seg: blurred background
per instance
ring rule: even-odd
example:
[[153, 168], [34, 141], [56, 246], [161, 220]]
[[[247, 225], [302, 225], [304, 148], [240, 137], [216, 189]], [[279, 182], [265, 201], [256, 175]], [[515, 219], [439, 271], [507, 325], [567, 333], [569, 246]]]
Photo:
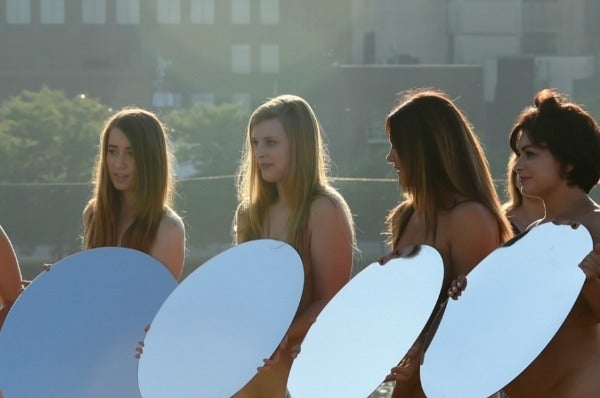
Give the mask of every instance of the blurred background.
[[185, 219], [188, 235], [188, 255], [185, 274], [232, 244], [230, 229], [235, 205], [235, 176], [250, 111], [270, 97], [289, 92], [305, 97], [313, 106], [323, 126], [336, 183], [355, 213], [360, 252], [355, 262], [355, 272], [376, 259], [384, 250], [384, 217], [401, 196], [392, 167], [384, 160], [389, 147], [382, 125], [400, 90], [432, 86], [446, 91], [466, 113], [485, 146], [500, 196], [504, 199], [508, 132], [521, 109], [530, 104], [537, 90], [550, 86], [572, 97], [598, 118], [600, 109], [600, 1], [590, 0], [279, 0], [0, 0], [0, 221], [15, 244], [27, 278], [36, 276], [40, 264], [54, 262], [80, 249], [81, 212], [90, 195], [91, 173], [102, 123], [112, 112], [131, 104], [154, 110], [168, 126], [177, 162], [178, 180], [176, 206]]
[[[184, 218], [189, 239], [185, 276], [209, 258], [231, 246], [231, 223], [236, 205], [234, 183], [249, 113], [268, 98], [287, 92], [305, 97], [313, 106], [323, 126], [330, 153], [335, 184], [347, 200], [355, 216], [360, 254], [355, 258], [355, 273], [378, 258], [385, 251], [384, 217], [401, 196], [393, 169], [384, 159], [389, 148], [382, 124], [399, 91], [417, 87], [433, 87], [446, 91], [469, 118], [485, 147], [499, 194], [505, 200], [505, 175], [509, 151], [507, 136], [519, 111], [531, 103], [537, 90], [551, 86], [585, 106], [597, 119], [600, 115], [600, 0], [75, 0], [0, 0], [0, 221], [14, 243], [26, 278], [35, 278], [42, 263], [51, 263], [80, 250], [81, 212], [91, 193], [90, 179], [102, 122], [113, 112], [126, 105], [137, 105], [157, 112], [170, 130], [178, 178], [176, 208]], [[598, 188], [591, 195], [598, 199]]]

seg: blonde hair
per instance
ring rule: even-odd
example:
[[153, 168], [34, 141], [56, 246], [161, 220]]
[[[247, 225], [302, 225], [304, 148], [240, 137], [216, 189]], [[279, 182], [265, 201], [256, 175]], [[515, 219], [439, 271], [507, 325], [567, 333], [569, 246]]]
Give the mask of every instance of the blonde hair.
[[[84, 226], [83, 245], [85, 249], [108, 246], [123, 246], [149, 253], [163, 215], [172, 202], [173, 189], [172, 156], [169, 150], [167, 130], [154, 113], [135, 107], [128, 107], [119, 111], [107, 120], [100, 136], [99, 149], [95, 165], [93, 182], [94, 186], [93, 194], [87, 205], [84, 215]], [[132, 146], [135, 163], [135, 175], [134, 182], [136, 214], [135, 220], [125, 233], [122, 241], [118, 242], [118, 225], [121, 206], [119, 192], [111, 183], [107, 168], [107, 153], [109, 134], [113, 128], [119, 128], [128, 138]]]
[[517, 159], [516, 155], [512, 153], [509, 158], [507, 169], [507, 173], [506, 192], [508, 199], [506, 203], [504, 203], [502, 207], [506, 215], [516, 208], [522, 205], [523, 201], [523, 196], [517, 185], [517, 180], [516, 173], [514, 169]]
[[434, 238], [437, 230], [437, 211], [456, 207], [456, 196], [484, 204], [497, 218], [499, 235], [502, 243], [511, 237], [510, 225], [501, 209], [501, 204], [494, 186], [485, 153], [467, 118], [443, 92], [435, 90], [416, 90], [403, 93], [397, 106], [393, 108], [386, 119], [385, 128], [393, 147], [397, 152], [401, 167], [401, 180], [405, 201], [389, 213], [387, 220], [388, 232], [391, 236], [391, 242], [395, 247], [413, 211], [417, 211], [425, 217], [425, 234], [433, 233]]
[[[252, 148], [251, 135], [255, 126], [264, 120], [275, 119], [280, 121], [290, 142], [290, 161], [288, 178], [282, 183], [290, 210], [286, 241], [301, 251], [306, 247], [306, 232], [312, 201], [319, 196], [325, 196], [339, 204], [350, 220], [352, 220], [349, 208], [343, 198], [330, 184], [328, 174], [329, 158], [321, 134], [321, 127], [313, 110], [303, 98], [287, 94], [271, 99], [260, 106], [252, 113], [248, 123], [242, 159], [237, 179], [238, 213], [243, 214], [248, 221], [238, 243], [264, 237], [263, 222], [269, 207], [279, 198], [275, 183], [269, 183], [262, 179]], [[234, 230], [238, 229], [236, 224]]]

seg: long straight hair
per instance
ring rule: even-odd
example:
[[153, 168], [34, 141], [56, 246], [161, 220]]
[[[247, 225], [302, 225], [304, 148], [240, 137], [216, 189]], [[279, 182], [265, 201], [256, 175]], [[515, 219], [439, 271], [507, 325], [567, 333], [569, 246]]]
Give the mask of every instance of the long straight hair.
[[[168, 147], [168, 136], [165, 128], [156, 115], [140, 108], [129, 107], [121, 110], [107, 120], [100, 136], [99, 149], [94, 170], [94, 190], [86, 209], [83, 240], [85, 249], [108, 246], [121, 246], [135, 249], [148, 253], [152, 246], [158, 227], [167, 207], [172, 204], [173, 180], [171, 162], [172, 157]], [[120, 129], [131, 142], [135, 164], [134, 192], [135, 198], [135, 220], [125, 233], [121, 242], [118, 241], [118, 225], [121, 208], [119, 192], [113, 185], [108, 174], [107, 159], [108, 142], [110, 133], [115, 128]]]
[[502, 212], [499, 198], [495, 189], [484, 151], [467, 118], [443, 92], [435, 90], [418, 90], [403, 93], [398, 104], [392, 110], [386, 119], [385, 129], [393, 147], [397, 152], [401, 168], [400, 173], [405, 202], [390, 212], [387, 221], [392, 243], [395, 247], [412, 213], [416, 211], [424, 217], [426, 235], [432, 234], [435, 240], [437, 229], [437, 216], [440, 211], [448, 210], [456, 206], [455, 196], [484, 204], [497, 218], [499, 235], [502, 243], [511, 237], [510, 224]]
[[268, 182], [262, 179], [252, 147], [251, 135], [255, 126], [264, 120], [275, 119], [280, 121], [290, 142], [290, 158], [289, 173], [283, 184], [286, 199], [290, 209], [290, 214], [286, 234], [286, 241], [302, 253], [306, 249], [307, 241], [306, 231], [312, 202], [317, 196], [325, 196], [338, 203], [347, 215], [349, 220], [352, 220], [348, 206], [341, 196], [330, 184], [328, 173], [329, 158], [322, 138], [320, 125], [312, 108], [302, 97], [286, 94], [269, 100], [257, 108], [252, 114], [248, 123], [242, 159], [238, 175], [237, 190], [239, 205], [238, 212], [242, 212], [248, 218], [248, 226], [239, 240], [240, 242], [265, 237], [263, 223], [269, 207], [278, 199], [276, 184]]

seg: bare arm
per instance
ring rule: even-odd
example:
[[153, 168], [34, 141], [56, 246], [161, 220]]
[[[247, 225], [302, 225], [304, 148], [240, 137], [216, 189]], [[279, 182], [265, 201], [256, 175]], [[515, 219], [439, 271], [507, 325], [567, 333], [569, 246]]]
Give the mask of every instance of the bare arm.
[[584, 258], [580, 264], [580, 267], [587, 276], [582, 289], [582, 295], [592, 311], [597, 321], [600, 322], [600, 243], [596, 243], [593, 250]]
[[313, 301], [293, 322], [288, 332], [288, 338], [292, 341], [300, 341], [305, 335], [317, 316], [329, 301], [349, 280], [351, 276], [353, 249], [353, 242], [351, 226], [351, 222], [346, 215], [340, 204], [328, 198], [320, 197], [313, 202], [309, 219], [310, 243], [310, 254], [312, 265]]
[[183, 269], [185, 257], [185, 229], [184, 224], [180, 217], [173, 211], [169, 209], [163, 217], [160, 225], [150, 254], [167, 267], [177, 281], [181, 276]]
[[15, 301], [22, 290], [22, 278], [18, 261], [12, 245], [4, 230], [0, 227], [0, 309], [0, 326], [1, 326], [13, 302]]

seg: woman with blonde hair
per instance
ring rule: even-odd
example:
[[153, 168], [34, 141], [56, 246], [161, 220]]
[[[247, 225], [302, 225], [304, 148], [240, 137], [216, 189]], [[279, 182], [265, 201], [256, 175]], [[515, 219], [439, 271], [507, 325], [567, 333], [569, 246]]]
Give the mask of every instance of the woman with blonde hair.
[[122, 109], [111, 117], [106, 123], [100, 137], [99, 150], [95, 167], [94, 191], [83, 212], [83, 245], [85, 249], [109, 246], [119, 246], [139, 250], [152, 256], [165, 265], [176, 279], [180, 278], [184, 264], [185, 250], [185, 233], [183, 221], [171, 207], [173, 188], [173, 180], [167, 132], [157, 116], [150, 112], [139, 108], [130, 107]]
[[307, 331], [325, 305], [350, 279], [355, 242], [352, 217], [345, 200], [330, 184], [327, 172], [327, 156], [321, 134], [321, 128], [314, 112], [308, 103], [300, 97], [292, 95], [281, 95], [266, 102], [257, 108], [250, 117], [242, 162], [240, 167], [237, 190], [239, 203], [234, 220], [235, 242], [240, 243], [255, 239], [270, 238], [287, 242], [297, 250], [303, 262], [305, 277], [304, 288], [298, 310], [283, 342], [271, 358], [267, 359], [254, 378], [236, 394], [235, 398], [283, 398], [286, 394], [286, 385], [292, 362]]
[[[459, 294], [465, 283], [464, 277], [486, 256], [512, 236], [510, 225], [501, 209], [500, 201], [495, 190], [484, 151], [467, 118], [443, 92], [432, 90], [407, 91], [386, 118], [385, 127], [391, 146], [387, 159], [396, 169], [405, 199], [390, 212], [387, 219], [392, 253], [382, 259], [382, 263], [413, 246], [425, 244], [436, 248], [441, 255], [444, 265], [444, 278], [439, 304], [450, 295]], [[392, 397], [424, 397], [419, 375], [419, 366], [425, 339], [430, 327], [429, 321], [411, 350], [384, 380], [396, 382]]]

